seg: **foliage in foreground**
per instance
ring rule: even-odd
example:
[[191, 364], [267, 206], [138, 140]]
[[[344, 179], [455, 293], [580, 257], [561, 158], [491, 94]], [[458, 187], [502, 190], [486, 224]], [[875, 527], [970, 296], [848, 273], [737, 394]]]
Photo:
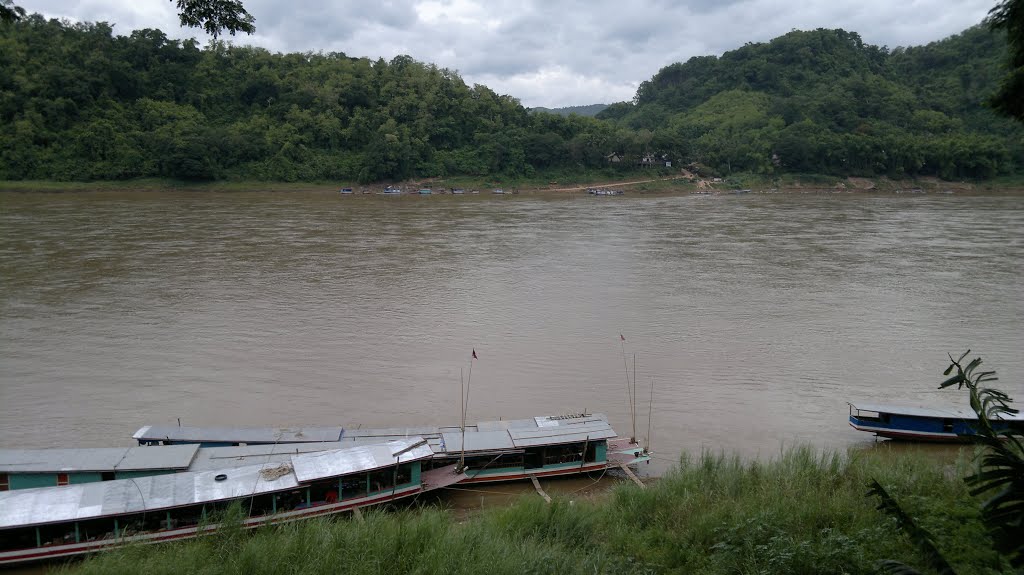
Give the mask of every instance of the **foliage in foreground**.
[[940, 535], [938, 542], [961, 574], [998, 572], [1002, 565], [996, 553], [975, 543], [987, 535], [979, 518], [978, 506], [959, 477], [965, 472], [917, 455], [891, 455], [881, 449], [849, 456], [819, 455], [809, 449], [795, 449], [768, 463], [744, 462], [735, 457], [707, 454], [696, 460], [683, 457], [680, 467], [646, 490], [623, 484], [603, 501], [556, 499], [551, 506], [535, 497], [526, 497], [511, 507], [493, 510], [460, 522], [447, 512], [433, 508], [395, 512], [370, 511], [363, 522], [346, 519], [310, 521], [251, 533], [233, 530], [193, 542], [132, 548], [97, 556], [69, 569], [75, 574], [180, 573], [238, 574], [401, 573], [710, 573], [876, 573], [876, 563], [885, 556], [920, 565], [922, 558], [893, 522], [875, 510], [863, 494], [871, 476], [885, 482], [923, 526]]
[[[943, 373], [947, 376], [955, 370], [956, 374], [941, 383], [940, 389], [955, 385], [960, 389], [967, 387], [969, 394], [969, 405], [979, 419], [974, 434], [963, 437], [980, 447], [978, 467], [963, 479], [972, 496], [988, 495], [980, 510], [983, 523], [991, 536], [991, 540], [979, 540], [978, 545], [987, 545], [1005, 557], [1013, 568], [1024, 568], [1024, 441], [1024, 433], [1017, 429], [996, 427], [998, 419], [1020, 413], [1010, 406], [1012, 399], [1004, 392], [982, 386], [997, 380], [994, 371], [979, 371], [982, 361], [980, 356], [964, 364], [964, 359], [970, 354], [970, 349], [955, 360], [950, 356], [951, 364]], [[871, 493], [882, 500], [878, 508], [896, 519], [901, 528], [919, 548], [928, 565], [942, 574], [954, 575], [956, 571], [946, 560], [932, 533], [918, 524], [887, 491], [878, 481], [872, 481]], [[889, 572], [899, 575], [913, 575], [918, 572], [908, 565], [894, 560], [884, 560], [881, 565]]]

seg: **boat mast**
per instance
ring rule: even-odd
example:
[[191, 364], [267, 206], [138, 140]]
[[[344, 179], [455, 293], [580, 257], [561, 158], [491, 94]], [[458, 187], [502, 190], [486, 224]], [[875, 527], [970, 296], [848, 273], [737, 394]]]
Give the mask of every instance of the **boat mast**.
[[[620, 344], [624, 366], [627, 390], [628, 400], [633, 428], [633, 439], [635, 442], [635, 414], [633, 392], [629, 376], [629, 368], [624, 349], [625, 337], [620, 332]], [[635, 377], [635, 356], [634, 358], [634, 379]]]

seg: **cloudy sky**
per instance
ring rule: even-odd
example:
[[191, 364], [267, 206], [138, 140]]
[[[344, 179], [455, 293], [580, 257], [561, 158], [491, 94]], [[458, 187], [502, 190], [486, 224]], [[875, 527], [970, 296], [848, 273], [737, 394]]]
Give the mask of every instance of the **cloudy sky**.
[[[458, 71], [467, 83], [480, 83], [520, 99], [525, 106], [555, 107], [631, 100], [638, 85], [666, 65], [698, 55], [720, 54], [749, 42], [763, 42], [794, 29], [837, 28], [858, 32], [867, 43], [891, 47], [919, 45], [944, 38], [982, 21], [994, 0], [425, 0], [242, 0], [255, 19], [257, 34], [231, 38], [235, 43], [257, 45], [276, 52], [343, 52], [350, 56], [389, 59], [400, 54]], [[105, 21], [115, 25], [115, 33], [126, 34], [141, 28], [159, 28], [172, 37], [207, 39], [197, 30], [180, 28], [174, 2], [166, 0], [14, 0], [28, 11], [75, 21]]]

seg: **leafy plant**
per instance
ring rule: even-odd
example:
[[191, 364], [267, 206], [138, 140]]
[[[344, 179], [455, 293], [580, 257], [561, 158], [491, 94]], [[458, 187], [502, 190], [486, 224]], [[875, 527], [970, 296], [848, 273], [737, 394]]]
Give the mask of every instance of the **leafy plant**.
[[[973, 432], [962, 437], [984, 448], [977, 471], [964, 478], [972, 496], [993, 493], [982, 505], [981, 510], [983, 521], [992, 538], [991, 543], [995, 550], [1006, 557], [1015, 569], [1024, 566], [1024, 439], [1024, 432], [1003, 422], [1004, 416], [1016, 415], [1019, 411], [1011, 407], [1012, 399], [1001, 391], [981, 386], [997, 380], [994, 371], [980, 371], [981, 357], [975, 358], [964, 365], [964, 359], [970, 354], [970, 349], [957, 359], [950, 358], [951, 364], [943, 373], [948, 377], [955, 369], [956, 374], [941, 383], [940, 390], [955, 385], [960, 389], [967, 386], [970, 397], [970, 405], [979, 420]], [[918, 524], [878, 482], [873, 480], [869, 494], [880, 498], [878, 509], [895, 519], [900, 527], [919, 548], [931, 568], [943, 574], [956, 574], [935, 544], [933, 536]], [[887, 560], [880, 562], [879, 567], [887, 572], [899, 575], [910, 575], [919, 573], [911, 567], [896, 561]]]
[[940, 389], [956, 385], [960, 389], [966, 386], [970, 394], [970, 406], [978, 416], [978, 427], [975, 435], [968, 436], [971, 441], [984, 447], [978, 471], [964, 480], [971, 487], [971, 495], [992, 494], [982, 506], [982, 515], [991, 533], [997, 550], [1010, 558], [1011, 565], [1018, 568], [1024, 566], [1024, 442], [1024, 432], [1017, 428], [995, 424], [1002, 416], [1018, 414], [1019, 410], [1011, 408], [1012, 398], [1000, 391], [979, 386], [997, 380], [994, 371], [978, 371], [982, 361], [980, 357], [972, 360], [965, 367], [961, 364], [971, 350], [967, 350], [957, 361], [950, 358], [951, 364], [943, 374], [948, 375], [955, 370], [956, 374], [940, 384]]

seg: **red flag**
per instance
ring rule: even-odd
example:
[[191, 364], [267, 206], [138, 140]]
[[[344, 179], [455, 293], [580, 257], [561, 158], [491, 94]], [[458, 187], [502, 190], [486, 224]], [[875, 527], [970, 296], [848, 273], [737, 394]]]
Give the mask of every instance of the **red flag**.
[[474, 359], [478, 359], [477, 355], [474, 348], [472, 351], [472, 358]]
[[625, 342], [625, 338], [620, 332], [620, 337], [621, 341]]

